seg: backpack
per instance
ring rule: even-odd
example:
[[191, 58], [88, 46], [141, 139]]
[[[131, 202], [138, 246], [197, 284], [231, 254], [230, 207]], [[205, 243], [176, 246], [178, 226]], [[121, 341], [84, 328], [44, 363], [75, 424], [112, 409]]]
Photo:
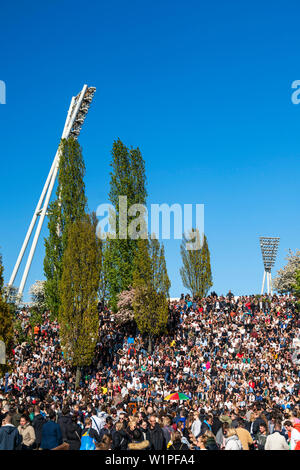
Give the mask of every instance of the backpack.
[[80, 450], [94, 450], [96, 449], [96, 445], [94, 440], [93, 438], [89, 436], [89, 430], [83, 434], [81, 438], [81, 443]]

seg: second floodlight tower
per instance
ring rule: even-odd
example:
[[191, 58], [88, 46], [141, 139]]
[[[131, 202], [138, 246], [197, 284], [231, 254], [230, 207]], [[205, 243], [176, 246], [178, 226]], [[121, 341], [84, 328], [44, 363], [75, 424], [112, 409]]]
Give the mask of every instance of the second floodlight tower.
[[279, 237], [260, 237], [260, 243], [263, 261], [264, 267], [264, 272], [261, 293], [262, 296], [264, 291], [265, 280], [267, 279], [267, 295], [273, 294], [271, 270], [275, 263], [276, 258], [280, 239]]

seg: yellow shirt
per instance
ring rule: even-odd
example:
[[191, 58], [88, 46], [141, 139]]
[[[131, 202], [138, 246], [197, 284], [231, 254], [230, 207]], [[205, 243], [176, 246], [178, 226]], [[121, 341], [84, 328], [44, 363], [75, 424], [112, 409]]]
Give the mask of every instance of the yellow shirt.
[[246, 429], [242, 428], [237, 428], [236, 431], [239, 439], [242, 445], [243, 450], [249, 450], [249, 444], [253, 444], [253, 440], [250, 434]]

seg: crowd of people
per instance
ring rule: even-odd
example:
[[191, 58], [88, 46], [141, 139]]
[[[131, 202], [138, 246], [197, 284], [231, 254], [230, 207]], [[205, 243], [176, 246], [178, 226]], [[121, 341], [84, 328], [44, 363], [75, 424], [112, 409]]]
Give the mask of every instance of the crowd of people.
[[[230, 290], [226, 296], [219, 296], [214, 292], [204, 299], [195, 299], [182, 295], [180, 299], [170, 301], [167, 331], [164, 335], [153, 339], [151, 344], [137, 330], [135, 324], [119, 325], [113, 313], [106, 307], [99, 308], [99, 336], [92, 365], [83, 369], [80, 384], [76, 387], [74, 368], [65, 360], [60, 345], [59, 324], [46, 312], [40, 325], [31, 326], [31, 308], [24, 308], [17, 312], [22, 332], [17, 332], [10, 372], [0, 378], [0, 449], [143, 450], [298, 450], [300, 446], [300, 376], [299, 363], [292, 346], [299, 339], [300, 321], [295, 298], [291, 295], [255, 296], [236, 297]], [[176, 392], [186, 394], [186, 400], [166, 400], [166, 396]]]

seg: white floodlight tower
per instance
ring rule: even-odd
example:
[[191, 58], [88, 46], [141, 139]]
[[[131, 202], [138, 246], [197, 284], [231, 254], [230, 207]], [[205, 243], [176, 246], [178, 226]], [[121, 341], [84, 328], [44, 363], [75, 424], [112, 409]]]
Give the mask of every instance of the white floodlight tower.
[[268, 295], [273, 294], [271, 270], [275, 263], [280, 238], [276, 237], [260, 237], [260, 243], [262, 254], [263, 261], [264, 265], [264, 272], [261, 292], [261, 296], [263, 294], [266, 276], [267, 278], [267, 291]]
[[[61, 152], [61, 146], [59, 145], [40, 197], [27, 232], [21, 249], [8, 284], [9, 287], [13, 286], [14, 281], [30, 238], [38, 217], [40, 217], [26, 264], [18, 291], [18, 295], [22, 295], [36, 247], [45, 216], [47, 212], [48, 206], [58, 171]], [[79, 135], [83, 124], [97, 88], [84, 85], [80, 93], [76, 96], [72, 98], [68, 112], [61, 139], [67, 139], [72, 135], [76, 140]]]

